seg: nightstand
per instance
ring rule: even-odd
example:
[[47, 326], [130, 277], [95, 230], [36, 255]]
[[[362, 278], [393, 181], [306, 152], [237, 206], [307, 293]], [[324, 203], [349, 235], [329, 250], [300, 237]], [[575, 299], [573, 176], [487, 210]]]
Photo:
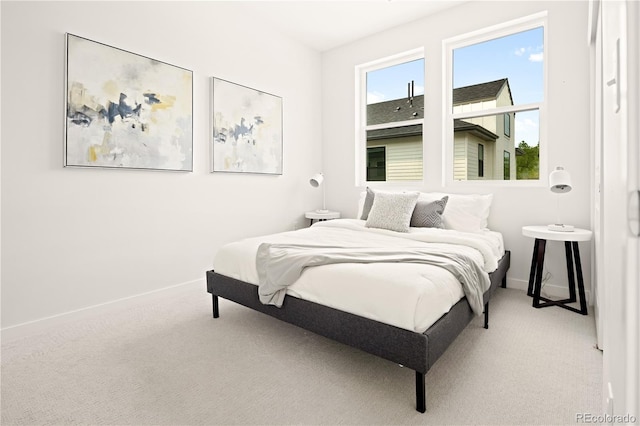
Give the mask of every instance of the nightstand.
[[312, 225], [314, 220], [321, 221], [340, 218], [340, 213], [333, 211], [326, 211], [321, 212], [315, 211], [305, 212], [305, 218], [310, 219], [310, 226]]
[[[524, 236], [535, 238], [527, 295], [534, 297], [532, 307], [539, 308], [553, 306], [558, 306], [583, 315], [588, 315], [578, 242], [591, 240], [592, 234], [590, 230], [575, 228], [573, 232], [566, 232], [549, 230], [547, 226], [523, 226], [522, 231]], [[564, 241], [568, 276], [569, 298], [561, 300], [553, 300], [540, 296], [546, 244], [547, 240], [556, 241]], [[580, 301], [580, 310], [565, 304], [577, 302], [575, 285], [574, 268], [577, 279], [578, 290]]]

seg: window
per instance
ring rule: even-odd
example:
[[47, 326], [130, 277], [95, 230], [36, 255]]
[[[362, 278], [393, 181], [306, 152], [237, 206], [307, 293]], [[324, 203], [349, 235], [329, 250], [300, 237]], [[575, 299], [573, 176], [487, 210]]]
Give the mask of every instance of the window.
[[[445, 153], [444, 186], [460, 184], [475, 178], [472, 168], [475, 159], [471, 158], [474, 145], [484, 144], [482, 165], [478, 156], [478, 175], [487, 180], [532, 181], [539, 185], [539, 176], [546, 174], [545, 161], [539, 161], [538, 154], [544, 153], [544, 137], [545, 83], [546, 12], [446, 40], [443, 51], [446, 69], [445, 76], [445, 108], [443, 148]], [[522, 146], [529, 148], [526, 166], [519, 163], [524, 160]], [[517, 172], [511, 173], [511, 158], [514, 158]], [[500, 173], [500, 152], [503, 152], [503, 173]]]
[[504, 135], [508, 137], [510, 137], [511, 133], [510, 127], [511, 127], [511, 118], [509, 114], [504, 114]]
[[478, 144], [478, 177], [484, 177], [484, 145], [480, 144]]
[[386, 181], [386, 150], [384, 146], [380, 147], [367, 147], [367, 181]]
[[358, 163], [356, 180], [359, 186], [371, 181], [421, 181], [423, 177], [423, 138], [424, 100], [424, 66], [423, 49], [413, 51], [356, 67], [357, 87], [359, 88], [358, 101], [357, 159]]
[[504, 151], [503, 162], [503, 179], [506, 180], [510, 180], [510, 176], [511, 164], [510, 157], [511, 153], [508, 151]]

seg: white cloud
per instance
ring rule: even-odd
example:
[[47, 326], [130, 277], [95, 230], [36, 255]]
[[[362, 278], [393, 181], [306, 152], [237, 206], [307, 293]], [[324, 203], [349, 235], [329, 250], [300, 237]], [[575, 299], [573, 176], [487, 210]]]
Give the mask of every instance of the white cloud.
[[539, 52], [541, 53], [533, 53], [529, 55], [529, 61], [534, 62], [542, 62], [543, 60], [543, 52]]
[[[515, 137], [518, 143], [524, 140], [528, 145], [533, 146], [538, 145], [539, 137], [539, 123], [535, 120], [531, 118], [527, 117], [515, 118]], [[518, 114], [515, 115], [518, 117]]]
[[523, 47], [522, 47], [518, 49], [514, 52], [516, 54], [514, 55], [521, 56], [525, 53], [526, 49]]
[[383, 93], [377, 92], [367, 92], [367, 104], [371, 104], [385, 101], [386, 99], [385, 95]]
[[534, 128], [538, 129], [538, 123], [530, 118], [526, 118], [522, 120], [516, 119], [516, 125], [518, 126], [522, 126], [523, 128], [527, 128], [531, 129]]

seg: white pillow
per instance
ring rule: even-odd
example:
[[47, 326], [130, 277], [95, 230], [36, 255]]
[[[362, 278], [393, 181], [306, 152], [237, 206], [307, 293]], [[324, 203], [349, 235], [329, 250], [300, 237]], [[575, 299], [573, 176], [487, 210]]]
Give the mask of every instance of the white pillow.
[[444, 221], [445, 229], [451, 229], [466, 232], [478, 232], [488, 227], [488, 218], [493, 197], [493, 193], [484, 195], [478, 194], [455, 194], [433, 193], [420, 193], [420, 201], [434, 201], [440, 199], [445, 195], [449, 196], [445, 211], [442, 216]]
[[408, 232], [410, 227], [410, 221], [417, 201], [420, 194], [418, 192], [398, 193], [394, 193], [376, 192], [371, 209], [365, 224], [365, 227], [386, 229], [399, 232]]

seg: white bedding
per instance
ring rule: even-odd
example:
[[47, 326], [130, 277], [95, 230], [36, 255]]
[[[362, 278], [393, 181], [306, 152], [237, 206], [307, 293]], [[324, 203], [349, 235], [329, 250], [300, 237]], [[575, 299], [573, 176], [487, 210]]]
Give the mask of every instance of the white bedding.
[[[423, 332], [464, 296], [462, 286], [450, 272], [436, 266], [414, 263], [388, 263], [346, 264], [342, 263], [307, 268], [296, 282], [288, 288], [286, 294], [412, 331]], [[496, 269], [498, 261], [504, 254], [502, 234], [487, 230], [476, 233], [471, 233], [431, 228], [411, 228], [409, 234], [364, 227], [365, 221], [354, 219], [339, 219], [317, 223], [309, 228], [242, 240], [222, 246], [214, 260], [214, 269], [217, 273], [257, 285], [256, 253], [259, 245], [264, 242], [282, 244], [329, 244], [344, 247], [366, 247], [373, 246], [396, 247], [422, 247], [426, 244], [433, 244], [469, 256], [488, 273]]]

